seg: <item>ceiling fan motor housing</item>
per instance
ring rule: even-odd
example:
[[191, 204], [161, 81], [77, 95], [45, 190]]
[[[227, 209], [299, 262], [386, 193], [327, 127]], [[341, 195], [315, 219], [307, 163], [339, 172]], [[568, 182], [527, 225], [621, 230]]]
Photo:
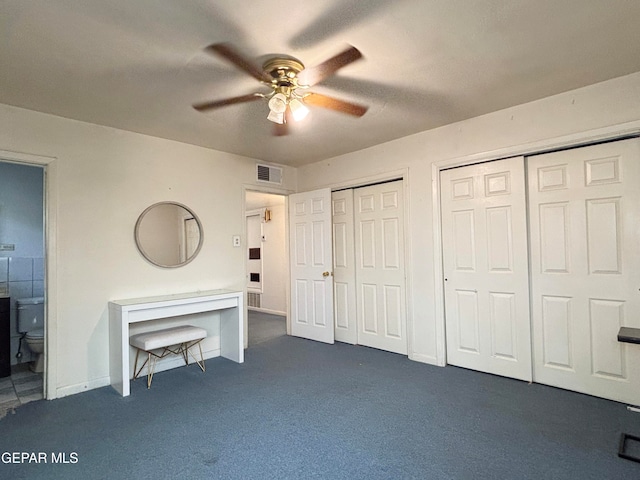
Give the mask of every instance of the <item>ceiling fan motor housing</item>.
[[265, 62], [263, 66], [263, 70], [268, 73], [273, 78], [272, 83], [275, 87], [281, 88], [294, 89], [300, 86], [298, 83], [297, 75], [304, 69], [304, 65], [298, 60], [292, 57], [286, 58], [276, 57]]

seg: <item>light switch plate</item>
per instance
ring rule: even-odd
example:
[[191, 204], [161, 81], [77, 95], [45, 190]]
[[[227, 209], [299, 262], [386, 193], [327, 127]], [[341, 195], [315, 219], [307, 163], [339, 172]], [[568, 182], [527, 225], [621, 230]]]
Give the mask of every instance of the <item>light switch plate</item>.
[[240, 235], [234, 235], [232, 238], [233, 246], [236, 247], [240, 247], [241, 245], [241, 240]]

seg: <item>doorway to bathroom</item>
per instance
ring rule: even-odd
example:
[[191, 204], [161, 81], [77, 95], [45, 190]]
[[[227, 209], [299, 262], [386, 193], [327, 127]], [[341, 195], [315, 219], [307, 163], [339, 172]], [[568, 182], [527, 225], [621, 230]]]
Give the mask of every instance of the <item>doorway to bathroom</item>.
[[271, 193], [247, 191], [245, 195], [246, 244], [246, 264], [248, 320], [247, 319], [248, 341], [249, 347], [286, 334], [286, 314], [287, 308], [286, 287], [288, 280], [288, 258], [286, 250], [286, 219], [285, 196]]
[[0, 161], [0, 294], [4, 307], [0, 324], [0, 411], [7, 411], [27, 402], [43, 398], [45, 369], [44, 364], [44, 339], [45, 285], [45, 166]]

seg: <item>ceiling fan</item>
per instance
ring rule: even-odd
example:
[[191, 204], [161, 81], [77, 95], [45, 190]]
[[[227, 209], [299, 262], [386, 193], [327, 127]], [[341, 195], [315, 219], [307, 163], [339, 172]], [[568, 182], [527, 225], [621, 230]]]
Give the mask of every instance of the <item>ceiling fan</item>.
[[260, 67], [241, 53], [228, 43], [219, 43], [208, 46], [205, 50], [231, 63], [241, 70], [250, 75], [272, 90], [267, 93], [252, 93], [240, 96], [194, 104], [193, 109], [203, 112], [234, 104], [248, 102], [260, 99], [268, 99], [269, 112], [267, 119], [275, 124], [274, 135], [284, 135], [288, 133], [287, 123], [303, 119], [309, 111], [307, 106], [316, 106], [359, 117], [365, 114], [369, 107], [308, 91], [308, 89], [334, 74], [337, 70], [363, 57], [360, 51], [352, 46], [314, 67], [306, 69], [301, 61], [293, 57], [281, 55], [269, 59]]

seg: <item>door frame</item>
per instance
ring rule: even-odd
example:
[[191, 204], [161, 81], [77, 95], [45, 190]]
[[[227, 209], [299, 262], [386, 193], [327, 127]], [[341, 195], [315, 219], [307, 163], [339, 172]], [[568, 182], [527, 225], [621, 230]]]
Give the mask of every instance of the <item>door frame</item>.
[[57, 280], [57, 215], [58, 189], [57, 170], [58, 162], [56, 157], [0, 150], [0, 160], [12, 163], [43, 167], [44, 199], [44, 226], [45, 281], [44, 285], [46, 302], [45, 319], [45, 359], [43, 389], [43, 395], [45, 399], [57, 399], [57, 333], [58, 329], [57, 318], [57, 293], [58, 289]]
[[547, 153], [552, 151], [579, 147], [602, 142], [611, 141], [640, 136], [640, 121], [631, 122], [537, 141], [469, 155], [442, 160], [431, 164], [432, 177], [433, 250], [434, 272], [436, 335], [436, 366], [446, 366], [445, 304], [443, 277], [444, 279], [442, 230], [440, 170], [521, 156], [526, 157], [534, 154]]
[[[290, 294], [289, 247], [289, 235], [288, 196], [296, 192], [292, 190], [280, 188], [268, 185], [243, 184], [242, 191], [242, 226], [241, 243], [240, 247], [243, 251], [247, 251], [247, 229], [246, 214], [251, 211], [246, 209], [246, 196], [247, 192], [256, 192], [284, 196], [285, 225], [285, 258], [287, 259], [285, 296], [286, 328], [287, 335], [291, 335], [290, 312]], [[248, 349], [248, 302], [244, 301], [244, 348]], [[243, 255], [243, 272], [247, 273], [247, 255]], [[243, 294], [245, 299], [247, 298], [248, 284], [245, 280], [243, 288]]]

